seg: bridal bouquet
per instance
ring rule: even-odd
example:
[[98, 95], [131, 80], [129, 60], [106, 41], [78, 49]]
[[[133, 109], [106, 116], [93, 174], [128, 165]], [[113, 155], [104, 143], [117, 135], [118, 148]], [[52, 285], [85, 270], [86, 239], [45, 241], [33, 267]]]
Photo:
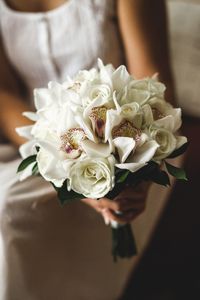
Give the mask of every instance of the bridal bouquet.
[[[77, 199], [88, 198], [99, 199], [105, 196], [112, 199], [127, 186], [134, 186], [143, 181], [152, 181], [166, 186], [170, 184], [168, 173], [179, 179], [186, 179], [184, 171], [170, 164], [166, 159], [176, 157], [185, 151], [188, 143], [186, 137], [176, 134], [181, 125], [181, 109], [172, 107], [164, 98], [165, 86], [154, 78], [147, 78], [140, 80], [136, 80], [129, 74], [124, 66], [114, 69], [112, 65], [103, 65], [102, 61], [98, 59], [98, 70], [94, 68], [88, 71], [84, 70], [79, 72], [73, 79], [69, 78], [63, 83], [49, 82], [48, 88], [34, 89], [34, 95], [36, 112], [26, 112], [22, 114], [33, 121], [35, 125], [17, 128], [18, 134], [30, 140], [19, 148], [23, 160], [17, 169], [22, 180], [28, 176], [38, 174], [51, 183], [56, 190], [61, 204]], [[112, 250], [114, 257], [130, 257], [136, 253], [135, 243], [130, 224], [122, 225], [112, 222], [113, 242]]]

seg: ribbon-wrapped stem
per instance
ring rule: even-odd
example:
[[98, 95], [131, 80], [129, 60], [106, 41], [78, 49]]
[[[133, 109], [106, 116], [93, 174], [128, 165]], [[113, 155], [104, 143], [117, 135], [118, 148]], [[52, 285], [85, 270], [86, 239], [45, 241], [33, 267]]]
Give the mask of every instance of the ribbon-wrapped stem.
[[117, 259], [118, 258], [129, 258], [137, 254], [137, 250], [135, 241], [131, 226], [128, 222], [127, 224], [121, 226], [115, 227], [111, 226], [112, 234], [112, 252], [113, 258], [116, 263]]
[[[131, 226], [129, 223], [125, 224], [119, 224], [119, 223], [115, 221], [111, 221], [112, 239], [112, 252], [113, 258], [116, 263], [118, 257], [119, 258], [129, 258], [137, 254], [137, 250], [135, 241]], [[122, 214], [121, 212], [117, 211], [116, 214]]]

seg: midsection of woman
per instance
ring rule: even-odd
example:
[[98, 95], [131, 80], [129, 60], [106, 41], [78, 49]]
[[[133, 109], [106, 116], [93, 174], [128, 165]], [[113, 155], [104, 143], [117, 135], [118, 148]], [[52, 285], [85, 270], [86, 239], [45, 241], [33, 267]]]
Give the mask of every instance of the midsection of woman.
[[[20, 161], [16, 149], [10, 144], [0, 145], [0, 242], [0, 253], [3, 252], [0, 258], [1, 295], [0, 300], [14, 300], [29, 299], [38, 300], [47, 299], [51, 300], [60, 299], [116, 299], [125, 280], [131, 264], [123, 263], [114, 266], [110, 252], [110, 232], [99, 215], [90, 208], [80, 203], [75, 203], [60, 209], [55, 194], [50, 185], [39, 178], [35, 177], [19, 183], [16, 170]], [[123, 62], [123, 53], [116, 18], [115, 1], [101, 0], [92, 1], [88, 0], [71, 0], [56, 7], [46, 7], [47, 12], [40, 11], [44, 9], [40, 6], [31, 10], [41, 12], [26, 12], [26, 6], [17, 6], [18, 1], [11, 1], [7, 2], [0, 0], [0, 26], [4, 52], [9, 62], [21, 77], [30, 95], [25, 101], [32, 104], [32, 88], [46, 86], [49, 80], [63, 81], [67, 75], [73, 76], [80, 69], [90, 68], [96, 65], [97, 58], [101, 57], [105, 62], [110, 62], [117, 66]], [[13, 95], [21, 96], [13, 90]], [[12, 90], [8, 88], [9, 94]]]
[[[1, 199], [0, 206], [1, 234], [3, 241], [4, 262], [3, 285], [5, 292], [3, 300], [39, 299], [109, 299], [116, 299], [119, 292], [125, 281], [133, 262], [123, 262], [113, 265], [110, 253], [110, 233], [98, 215], [89, 208], [80, 203], [74, 203], [61, 209], [58, 205], [54, 192], [49, 184], [36, 177], [31, 178], [23, 182], [19, 182], [16, 173], [19, 160], [17, 153], [11, 145], [0, 145], [0, 174]], [[96, 66], [97, 57], [102, 58], [105, 63], [112, 63], [115, 67], [124, 62], [124, 53], [118, 26], [117, 3], [121, 8], [123, 3], [127, 3], [120, 12], [120, 16], [122, 20], [130, 19], [130, 9], [131, 1], [123, 0], [69, 0], [52, 6], [53, 1], [31, 1], [32, 5], [28, 7], [24, 5], [26, 1], [11, 0], [7, 2], [0, 0], [0, 26], [4, 52], [11, 65], [21, 77], [29, 93], [26, 103], [32, 103], [32, 89], [39, 87], [46, 86], [49, 80], [64, 81], [67, 75], [73, 76], [79, 69], [86, 69]], [[139, 45], [142, 39], [135, 29], [142, 27], [137, 18], [133, 21], [126, 23], [121, 29], [126, 47], [126, 58], [131, 72], [135, 71], [138, 76], [150, 75], [161, 68], [153, 62], [148, 54], [146, 59], [144, 53], [148, 53], [145, 44]], [[9, 86], [6, 90], [10, 106], [9, 116], [4, 117], [4, 127], [8, 126], [7, 117], [11, 118], [12, 104], [20, 103], [21, 107], [17, 112], [23, 111], [19, 94], [15, 99]], [[147, 228], [152, 227], [143, 220], [138, 222], [138, 227]], [[17, 144], [22, 143], [11, 134], [7, 134], [10, 140]], [[140, 9], [141, 0], [135, 0], [135, 10]], [[129, 47], [132, 36], [136, 37], [134, 47]], [[146, 233], [138, 236], [138, 241], [142, 240]], [[160, 206], [155, 203], [156, 209]], [[46, 5], [51, 2], [51, 6]]]

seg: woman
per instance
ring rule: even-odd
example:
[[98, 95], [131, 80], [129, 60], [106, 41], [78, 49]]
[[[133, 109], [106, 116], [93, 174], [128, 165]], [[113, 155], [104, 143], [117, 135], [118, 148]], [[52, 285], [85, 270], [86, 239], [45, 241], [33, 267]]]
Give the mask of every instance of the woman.
[[[130, 266], [123, 262], [114, 266], [109, 255], [110, 240], [105, 227], [93, 211], [77, 202], [61, 210], [55, 199], [55, 193], [49, 185], [36, 177], [19, 183], [16, 170], [20, 160], [16, 148], [25, 141], [15, 134], [15, 128], [27, 124], [27, 120], [22, 117], [20, 113], [31, 109], [31, 94], [33, 88], [44, 86], [51, 80], [63, 81], [68, 74], [72, 76], [80, 69], [86, 69], [95, 66], [97, 58], [101, 57], [105, 63], [111, 63], [115, 66], [126, 63], [130, 72], [138, 78], [154, 74], [159, 71], [161, 80], [168, 85], [169, 93], [173, 91], [167, 44], [164, 1], [157, 0], [151, 1], [151, 5], [143, 0], [70, 0], [66, 1], [34, 0], [0, 0], [0, 22], [2, 46], [0, 67], [2, 75], [0, 86], [0, 121], [2, 136], [8, 142], [0, 145], [1, 198], [0, 209], [2, 246], [4, 258], [3, 284], [4, 292], [2, 299], [109, 299], [115, 299]], [[124, 190], [113, 202], [106, 198], [98, 200], [86, 199], [82, 201], [93, 207], [106, 219], [127, 222], [132, 220], [143, 211], [148, 188], [141, 187], [140, 191]], [[20, 90], [19, 80], [23, 82], [26, 90]], [[115, 211], [121, 209], [123, 216], [116, 216]]]

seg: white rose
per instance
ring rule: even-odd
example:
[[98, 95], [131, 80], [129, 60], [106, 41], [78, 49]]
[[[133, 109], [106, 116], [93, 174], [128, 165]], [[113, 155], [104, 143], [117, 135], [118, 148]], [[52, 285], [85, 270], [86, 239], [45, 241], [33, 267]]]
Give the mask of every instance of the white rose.
[[86, 157], [78, 160], [72, 167], [70, 171], [69, 178], [69, 183], [68, 188], [74, 190], [74, 191], [83, 195], [88, 198], [99, 198], [103, 197], [113, 188], [114, 174], [114, 158], [115, 157], [111, 156], [105, 160], [104, 158], [98, 159], [99, 158], [91, 159]]
[[76, 82], [93, 81], [98, 81], [99, 79], [99, 74], [97, 70], [98, 69], [93, 68], [89, 70], [83, 70], [79, 71], [77, 75], [74, 77], [74, 81]]
[[121, 98], [121, 104], [130, 103], [134, 101], [134, 102], [138, 102], [140, 105], [144, 105], [150, 98], [155, 96], [159, 97], [163, 97], [164, 95], [165, 88], [164, 84], [161, 83], [152, 78], [145, 78], [147, 79], [137, 80], [133, 80], [125, 87], [124, 92]]
[[105, 103], [110, 101], [111, 99], [112, 101], [112, 89], [106, 84], [93, 84], [90, 86], [88, 86], [83, 96], [82, 103], [83, 107], [86, 107], [97, 99], [101, 99], [102, 103]]
[[167, 157], [168, 156], [176, 149], [177, 141], [173, 133], [168, 130], [164, 128], [150, 128], [150, 133], [152, 138], [156, 141], [159, 146], [154, 156], [154, 159], [157, 160], [161, 160]]
[[138, 128], [140, 128], [142, 124], [142, 112], [140, 111], [140, 107], [138, 103], [137, 102], [133, 102], [133, 103], [123, 105], [121, 108], [121, 116], [125, 119], [131, 122], [133, 122], [133, 125]]

